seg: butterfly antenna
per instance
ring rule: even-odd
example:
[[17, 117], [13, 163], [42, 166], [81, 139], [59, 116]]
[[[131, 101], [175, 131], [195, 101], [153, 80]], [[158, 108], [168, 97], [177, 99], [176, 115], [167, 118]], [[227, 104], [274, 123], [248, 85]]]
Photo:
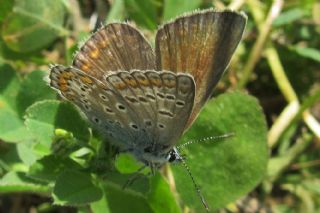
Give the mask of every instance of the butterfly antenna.
[[196, 143], [200, 143], [214, 140], [218, 140], [227, 138], [232, 137], [236, 134], [234, 133], [227, 133], [227, 134], [216, 136], [212, 136], [203, 138], [196, 140], [192, 140], [178, 146], [176, 148], [180, 150], [182, 148], [191, 144]]
[[194, 187], [199, 197], [207, 212], [209, 212], [209, 210], [210, 210], [208, 205], [205, 199], [201, 193], [200, 188], [195, 181], [195, 180], [192, 174], [190, 169], [187, 164], [183, 158], [180, 158], [179, 160], [185, 168], [191, 178], [194, 185]]

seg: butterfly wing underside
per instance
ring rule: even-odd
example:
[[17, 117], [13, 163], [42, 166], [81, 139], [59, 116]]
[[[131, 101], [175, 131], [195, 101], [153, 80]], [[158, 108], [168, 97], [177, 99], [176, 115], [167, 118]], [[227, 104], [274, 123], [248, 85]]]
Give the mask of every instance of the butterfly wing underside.
[[195, 105], [191, 116], [188, 123], [189, 127], [205, 103], [210, 97], [215, 86], [229, 63], [230, 59], [238, 44], [242, 36], [246, 22], [246, 18], [243, 14], [230, 11], [216, 12], [212, 10], [206, 10], [199, 13], [195, 13], [175, 19], [173, 22], [166, 24], [159, 29], [156, 36], [156, 45], [155, 49], [156, 57], [156, 66], [158, 70], [169, 70], [175, 72], [185, 72], [191, 74], [194, 78], [196, 85], [196, 92]]
[[128, 24], [122, 23], [111, 23], [99, 29], [84, 43], [76, 54], [73, 60], [73, 67], [77, 68], [91, 76], [100, 79], [106, 74], [113, 73], [120, 70], [125, 70], [129, 71], [134, 69], [145, 70], [151, 70], [155, 69], [155, 59], [154, 52], [148, 42], [140, 32]]
[[169, 149], [173, 147], [183, 132], [192, 110], [195, 93], [195, 85], [192, 77], [187, 74], [179, 74], [171, 72], [156, 72], [151, 70], [143, 71], [138, 70], [130, 72], [126, 71], [120, 71], [114, 74], [103, 76], [101, 81], [88, 75], [80, 70], [70, 67], [64, 67], [60, 65], [56, 65], [51, 68], [50, 79], [50, 85], [59, 91], [61, 96], [78, 106], [87, 117], [100, 131], [105, 136], [112, 142], [125, 149], [130, 149], [134, 147], [142, 150], [147, 147], [160, 145]]

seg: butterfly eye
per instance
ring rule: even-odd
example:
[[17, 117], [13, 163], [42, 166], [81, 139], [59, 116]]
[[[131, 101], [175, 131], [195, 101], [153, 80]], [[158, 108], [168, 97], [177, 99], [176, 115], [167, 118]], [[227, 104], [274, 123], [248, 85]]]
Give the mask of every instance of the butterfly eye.
[[144, 152], [149, 153], [153, 152], [152, 151], [152, 146], [150, 146], [145, 148], [144, 147]]

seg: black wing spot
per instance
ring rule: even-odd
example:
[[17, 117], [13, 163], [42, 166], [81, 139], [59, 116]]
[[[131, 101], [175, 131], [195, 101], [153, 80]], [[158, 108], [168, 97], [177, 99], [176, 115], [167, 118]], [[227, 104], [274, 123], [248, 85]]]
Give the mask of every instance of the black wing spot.
[[159, 98], [164, 99], [165, 97], [165, 95], [161, 93], [158, 92], [157, 95]]
[[139, 101], [146, 103], [149, 101], [145, 98], [141, 96], [139, 96]]
[[118, 104], [117, 107], [119, 110], [124, 111], [126, 110], [125, 106], [121, 105], [123, 104]]
[[150, 94], [146, 94], [146, 98], [147, 97], [152, 100], [156, 100], [155, 96]]
[[157, 111], [159, 112], [159, 114], [172, 118], [174, 117], [173, 113], [167, 111], [161, 110]]
[[136, 124], [132, 124], [130, 125], [131, 127], [132, 128], [136, 130], [138, 130], [139, 129], [137, 125]]
[[185, 102], [180, 100], [177, 100], [176, 103], [176, 105], [181, 107], [185, 105]]
[[108, 113], [113, 113], [113, 110], [107, 107], [105, 107], [105, 111]]
[[175, 100], [175, 96], [173, 95], [166, 95], [166, 99], [171, 100]]
[[136, 98], [128, 96], [125, 96], [125, 97], [129, 102], [133, 103], [137, 103], [138, 101]]
[[160, 123], [158, 125], [159, 128], [164, 129], [165, 127], [166, 126]]
[[87, 111], [91, 109], [90, 108], [87, 104], [84, 104], [84, 107]]
[[107, 97], [104, 95], [101, 94], [99, 95], [101, 99], [106, 100], [107, 100]]
[[93, 120], [95, 123], [99, 124], [100, 122], [100, 120], [98, 118], [94, 117]]

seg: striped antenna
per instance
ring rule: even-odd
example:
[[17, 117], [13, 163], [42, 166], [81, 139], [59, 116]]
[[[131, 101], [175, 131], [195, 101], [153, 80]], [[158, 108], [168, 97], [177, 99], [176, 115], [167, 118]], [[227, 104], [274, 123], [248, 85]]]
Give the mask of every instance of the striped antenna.
[[204, 197], [201, 193], [200, 188], [195, 181], [195, 180], [192, 174], [190, 169], [183, 158], [181, 156], [179, 160], [185, 168], [187, 172], [191, 178], [192, 181], [195, 189], [199, 197], [207, 212], [211, 211], [210, 210], [208, 205]]
[[227, 138], [232, 137], [236, 134], [234, 133], [227, 133], [227, 134], [216, 136], [211, 136], [203, 138], [196, 140], [192, 140], [178, 146], [176, 148], [180, 150], [182, 148], [191, 144], [196, 143], [201, 143], [209, 141], [214, 141], [223, 139]]

